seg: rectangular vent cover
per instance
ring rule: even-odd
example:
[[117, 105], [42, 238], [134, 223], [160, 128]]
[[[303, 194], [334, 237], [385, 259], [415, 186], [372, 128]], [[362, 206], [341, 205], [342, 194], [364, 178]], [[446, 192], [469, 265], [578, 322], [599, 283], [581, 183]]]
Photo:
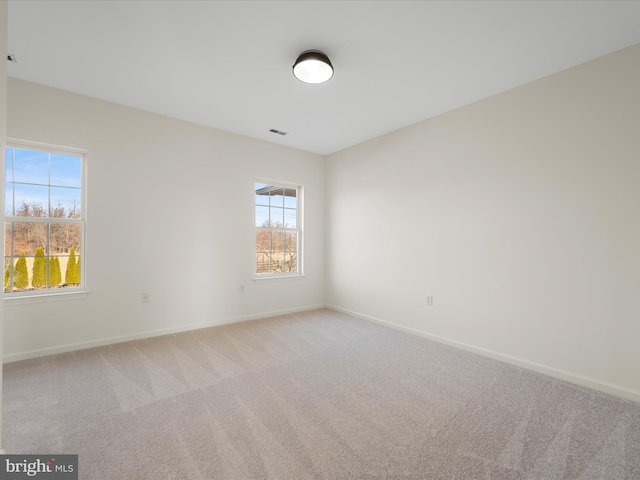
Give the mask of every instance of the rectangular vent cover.
[[275, 129], [270, 129], [270, 132], [280, 135], [285, 136], [283, 135], [287, 135], [287, 132], [280, 131]]

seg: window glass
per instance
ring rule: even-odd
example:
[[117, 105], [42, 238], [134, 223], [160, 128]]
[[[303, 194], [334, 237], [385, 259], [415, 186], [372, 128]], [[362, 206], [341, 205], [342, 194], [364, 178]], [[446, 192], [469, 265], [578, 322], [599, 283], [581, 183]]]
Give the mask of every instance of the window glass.
[[82, 173], [82, 160], [80, 157], [65, 155], [60, 155], [52, 154], [50, 158], [50, 185], [81, 188]]
[[49, 154], [39, 151], [35, 151], [20, 149], [14, 149], [13, 156], [13, 181], [18, 182], [36, 184], [49, 184]]
[[82, 277], [84, 244], [83, 179], [84, 155], [73, 153], [48, 152], [39, 148], [9, 146], [6, 150], [7, 163], [5, 183], [6, 187], [4, 274], [4, 292], [8, 294], [27, 292], [31, 294], [50, 293], [55, 289], [84, 287]]
[[300, 249], [302, 234], [300, 226], [300, 204], [299, 199], [301, 187], [261, 182], [255, 182], [255, 191], [256, 265], [256, 275], [261, 277], [276, 276], [284, 274], [300, 274]]

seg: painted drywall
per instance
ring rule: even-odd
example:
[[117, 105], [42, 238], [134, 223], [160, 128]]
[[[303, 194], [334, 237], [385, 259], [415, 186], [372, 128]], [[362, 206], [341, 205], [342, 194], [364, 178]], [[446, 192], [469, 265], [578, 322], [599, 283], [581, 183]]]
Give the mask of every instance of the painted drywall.
[[[7, 123], [7, 63], [4, 61], [0, 63], [0, 167], [4, 172], [5, 166], [5, 150]], [[7, 57], [8, 4], [6, 1], [5, 1], [0, 1], [0, 32], [4, 32], [0, 35], [0, 55], [3, 59]], [[0, 367], [0, 452], [3, 453], [2, 446], [2, 418], [1, 414], [2, 410], [2, 370]], [[2, 358], [3, 348], [4, 314], [3, 309], [0, 309], [0, 358]], [[0, 191], [4, 191], [5, 185], [4, 175], [0, 175]], [[0, 200], [0, 211], [4, 211], [4, 194]], [[0, 242], [4, 251], [4, 234]]]
[[[333, 307], [562, 377], [640, 401], [640, 221], [640, 46], [634, 46], [329, 156], [326, 173], [326, 302]], [[431, 294], [434, 305], [426, 305]]]
[[[86, 149], [88, 169], [87, 247], [85, 263], [89, 294], [85, 299], [18, 305], [5, 300], [5, 362], [123, 340], [315, 307], [324, 303], [323, 255], [324, 227], [324, 157], [11, 78], [8, 82], [8, 138]], [[305, 277], [290, 280], [253, 282], [254, 265], [253, 192], [256, 177], [296, 183], [304, 186], [304, 225]], [[141, 293], [150, 292], [150, 303], [142, 304]]]

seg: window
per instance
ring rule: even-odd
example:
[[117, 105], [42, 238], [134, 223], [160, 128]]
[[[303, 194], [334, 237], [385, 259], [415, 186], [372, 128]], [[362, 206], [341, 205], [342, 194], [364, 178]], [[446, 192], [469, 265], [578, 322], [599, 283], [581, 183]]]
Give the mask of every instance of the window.
[[288, 184], [257, 181], [255, 185], [256, 271], [256, 277], [264, 277], [298, 275], [302, 275], [301, 249], [302, 241], [301, 195], [302, 187]]
[[84, 235], [85, 225], [84, 184], [85, 154], [79, 151], [17, 143], [11, 143], [6, 147], [5, 192], [5, 213], [4, 293], [10, 296], [36, 295], [67, 292], [84, 289]]

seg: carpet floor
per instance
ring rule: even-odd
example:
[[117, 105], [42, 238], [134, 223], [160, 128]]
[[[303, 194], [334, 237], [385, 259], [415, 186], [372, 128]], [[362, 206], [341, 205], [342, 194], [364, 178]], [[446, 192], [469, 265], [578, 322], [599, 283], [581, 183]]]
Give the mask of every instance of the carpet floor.
[[78, 454], [80, 478], [93, 480], [220, 479], [407, 479], [640, 480], [640, 405], [325, 309], [146, 339], [8, 364], [4, 366], [3, 403], [3, 445], [7, 453]]

